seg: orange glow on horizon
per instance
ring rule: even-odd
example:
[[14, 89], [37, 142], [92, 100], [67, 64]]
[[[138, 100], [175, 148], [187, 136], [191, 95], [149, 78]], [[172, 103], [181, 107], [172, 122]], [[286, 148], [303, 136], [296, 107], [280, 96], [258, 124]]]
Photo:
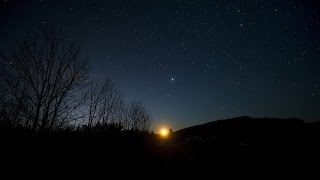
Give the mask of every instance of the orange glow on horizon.
[[162, 127], [159, 132], [160, 136], [164, 138], [168, 137], [169, 135], [169, 129], [165, 127]]

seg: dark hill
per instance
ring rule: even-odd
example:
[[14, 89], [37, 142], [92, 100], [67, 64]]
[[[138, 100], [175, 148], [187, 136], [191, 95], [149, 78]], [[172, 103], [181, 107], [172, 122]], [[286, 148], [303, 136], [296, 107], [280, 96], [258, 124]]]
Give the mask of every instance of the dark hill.
[[[252, 167], [270, 164], [274, 167], [298, 167], [315, 162], [319, 159], [320, 141], [320, 130], [319, 122], [310, 123], [306, 123], [302, 120], [293, 118], [286, 119], [266, 118], [253, 118], [245, 116], [229, 119], [216, 121], [190, 127], [174, 132], [173, 136], [177, 145], [184, 148], [183, 153], [193, 158], [193, 160], [202, 164], [212, 164], [212, 162], [218, 162], [218, 164], [234, 165], [238, 168], [243, 167]], [[200, 166], [199, 169], [206, 167]]]
[[222, 135], [238, 133], [244, 134], [249, 133], [256, 133], [260, 132], [269, 133], [267, 131], [291, 130], [296, 130], [305, 127], [306, 123], [305, 124], [303, 120], [294, 118], [285, 119], [269, 118], [253, 118], [246, 116], [241, 116], [243, 117], [238, 117], [230, 119], [220, 120], [215, 121], [207, 123], [186, 128], [179, 130], [175, 132], [175, 136], [182, 138], [195, 137], [195, 136], [199, 137], [203, 137], [215, 135]]

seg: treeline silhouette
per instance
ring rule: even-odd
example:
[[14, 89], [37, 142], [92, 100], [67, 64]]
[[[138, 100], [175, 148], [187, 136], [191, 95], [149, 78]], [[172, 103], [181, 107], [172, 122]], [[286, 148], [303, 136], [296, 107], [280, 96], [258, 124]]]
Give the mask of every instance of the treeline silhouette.
[[[113, 167], [113, 170], [124, 168], [129, 169], [135, 169], [135, 164], [124, 162], [140, 161], [146, 152], [144, 141], [152, 135], [150, 128], [152, 121], [151, 115], [141, 101], [135, 100], [128, 103], [117, 86], [108, 78], [100, 78], [94, 77], [90, 66], [89, 59], [83, 55], [79, 43], [72, 38], [65, 36], [61, 30], [57, 30], [53, 27], [43, 26], [37, 29], [31, 34], [27, 34], [23, 40], [17, 42], [16, 47], [9, 49], [0, 49], [0, 103], [1, 169], [0, 176], [4, 176], [2, 172], [14, 171], [11, 175], [24, 171], [33, 177], [41, 173], [51, 174], [51, 175], [64, 173], [77, 174], [72, 171], [92, 172]], [[101, 161], [103, 166], [98, 165]]]
[[18, 41], [15, 48], [7, 50], [0, 50], [0, 123], [8, 130], [14, 128], [24, 129], [38, 132], [51, 131], [61, 131], [65, 129], [81, 131], [94, 131], [121, 130], [148, 131], [151, 124], [151, 116], [141, 101], [134, 101], [129, 103], [125, 103], [124, 97], [113, 81], [107, 78], [98, 79], [92, 76], [89, 60], [83, 56], [79, 43], [75, 40], [65, 36], [62, 32], [47, 26], [41, 26], [32, 35], [28, 34], [22, 41]]

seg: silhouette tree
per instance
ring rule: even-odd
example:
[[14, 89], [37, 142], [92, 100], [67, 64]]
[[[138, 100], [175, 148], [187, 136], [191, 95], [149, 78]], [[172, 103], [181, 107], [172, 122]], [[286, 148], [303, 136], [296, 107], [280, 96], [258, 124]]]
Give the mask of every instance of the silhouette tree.
[[151, 117], [149, 113], [144, 106], [141, 101], [132, 101], [127, 108], [126, 128], [138, 131], [147, 131], [150, 129], [151, 123]]
[[1, 98], [1, 104], [4, 108], [2, 111], [6, 119], [17, 125], [18, 124], [37, 130], [57, 129], [70, 122], [78, 119], [78, 114], [74, 112], [80, 104], [79, 93], [86, 83], [88, 78], [89, 70], [88, 59], [81, 56], [81, 49], [77, 42], [67, 38], [60, 32], [53, 28], [41, 27], [32, 35], [27, 35], [23, 41], [17, 42], [16, 48], [6, 52], [0, 51], [0, 80], [5, 92]]
[[103, 81], [92, 81], [87, 88], [84, 98], [85, 103], [84, 104], [84, 116], [88, 126], [90, 127], [94, 126], [98, 124], [121, 124], [124, 117], [124, 110], [125, 104], [122, 95], [119, 90], [110, 79], [107, 78]]
[[105, 80], [97, 80], [90, 82], [88, 87], [84, 96], [84, 103], [82, 108], [82, 113], [84, 118], [84, 122], [86, 122], [83, 127], [85, 131], [94, 131], [101, 132], [108, 131], [113, 129], [122, 130], [122, 129], [140, 131], [148, 131], [150, 127], [151, 121], [151, 117], [146, 109], [143, 105], [141, 101], [134, 101], [127, 105], [125, 104], [124, 99], [118, 88], [115, 85], [110, 79], [106, 78]]

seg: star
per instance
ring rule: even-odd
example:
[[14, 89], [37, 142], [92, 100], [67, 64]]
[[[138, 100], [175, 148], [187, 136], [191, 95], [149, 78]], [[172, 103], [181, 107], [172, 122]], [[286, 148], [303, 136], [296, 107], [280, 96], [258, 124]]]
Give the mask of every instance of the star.
[[[206, 2], [176, 1], [168, 12], [168, 3], [136, 1], [137, 0], [121, 1], [115, 5], [107, 1], [83, 1], [80, 6], [76, 1], [49, 3], [45, 0], [35, 0], [33, 6], [25, 1], [18, 1], [18, 9], [12, 11], [11, 6], [4, 6], [11, 0], [0, 0], [1, 11], [0, 24], [4, 33], [0, 33], [0, 51], [9, 44], [8, 49], [15, 48], [15, 40], [24, 40], [23, 35], [27, 33], [37, 32], [34, 27], [49, 27], [53, 24], [66, 37], [81, 42], [83, 51], [82, 55], [88, 59], [93, 71], [90, 75], [90, 79], [102, 78], [109, 76], [128, 99], [139, 98], [156, 117], [168, 116], [180, 119], [175, 128], [185, 127], [195, 120], [202, 124], [207, 120], [215, 120], [219, 117], [249, 114], [258, 114], [262, 116], [269, 116], [272, 112], [288, 117], [297, 117], [310, 121], [320, 119], [320, 114], [314, 107], [320, 106], [320, 82], [319, 78], [320, 62], [318, 57], [320, 50], [320, 36], [316, 33], [320, 26], [318, 17], [308, 16], [309, 12], [318, 12], [318, 8], [296, 3], [288, 5], [284, 3], [272, 3], [272, 7], [268, 3], [251, 1], [244, 7], [240, 1], [219, 3]], [[20, 20], [17, 14], [20, 6], [26, 11], [44, 12], [39, 16], [28, 13], [21, 24]], [[5, 67], [14, 68], [19, 65], [14, 58], [6, 60]], [[292, 106], [280, 109], [276, 107], [286, 107], [291, 100], [301, 104], [307, 102], [306, 106]], [[61, 12], [52, 11], [52, 7], [61, 7]], [[193, 113], [185, 111], [194, 105]], [[255, 7], [257, 12], [251, 13], [251, 7]], [[306, 16], [311, 19], [307, 22], [303, 21]], [[7, 22], [13, 22], [14, 26], [8, 26]], [[279, 99], [276, 106], [271, 105], [275, 103], [275, 99]], [[224, 99], [226, 96], [235, 100]], [[171, 104], [164, 102], [169, 99]], [[1, 96], [2, 85], [1, 81], [0, 92]], [[191, 114], [186, 119], [186, 114]]]

